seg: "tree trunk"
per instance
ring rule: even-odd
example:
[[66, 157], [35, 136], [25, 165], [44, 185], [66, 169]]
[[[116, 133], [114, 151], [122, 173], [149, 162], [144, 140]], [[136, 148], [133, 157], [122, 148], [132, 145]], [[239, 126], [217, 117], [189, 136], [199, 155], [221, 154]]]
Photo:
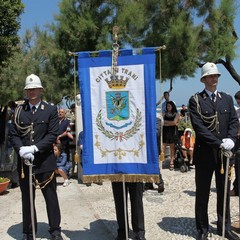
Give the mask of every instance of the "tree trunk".
[[220, 59], [215, 63], [219, 63], [223, 65], [227, 70], [235, 81], [240, 85], [240, 76], [236, 71], [234, 67], [229, 59], [226, 59], [226, 61], [222, 60], [224, 59]]

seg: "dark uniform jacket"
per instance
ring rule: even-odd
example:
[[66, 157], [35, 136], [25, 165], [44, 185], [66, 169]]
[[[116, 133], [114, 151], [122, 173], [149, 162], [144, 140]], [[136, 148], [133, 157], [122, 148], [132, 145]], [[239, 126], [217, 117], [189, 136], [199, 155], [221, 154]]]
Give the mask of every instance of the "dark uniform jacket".
[[[194, 150], [194, 163], [206, 163], [209, 161], [217, 161], [218, 156], [218, 152], [223, 138], [231, 138], [235, 142], [237, 137], [238, 121], [235, 109], [234, 108], [233, 101], [231, 96], [227, 94], [222, 92], [218, 92], [216, 102], [213, 102], [209, 97], [205, 90], [203, 92], [196, 94], [190, 98], [188, 107], [193, 128], [196, 134], [196, 138]], [[211, 118], [217, 111], [217, 117], [212, 124]]]
[[[52, 106], [42, 101], [39, 106], [37, 110], [34, 114], [31, 112], [30, 107], [28, 103], [23, 104], [15, 111], [16, 117], [15, 115], [16, 122], [13, 123], [13, 127], [11, 131], [11, 141], [14, 148], [18, 155], [20, 147], [25, 146], [36, 145], [39, 151], [34, 154], [33, 170], [34, 170], [36, 174], [55, 170], [57, 168], [56, 164], [56, 160], [53, 153], [53, 145], [55, 142], [56, 138], [59, 134], [59, 126], [57, 110], [56, 106]], [[30, 133], [24, 136], [24, 131], [22, 132], [20, 128], [25, 128], [33, 124], [32, 138]], [[19, 155], [18, 168], [19, 172], [21, 169], [22, 162]], [[27, 170], [28, 167], [23, 164], [24, 170]]]

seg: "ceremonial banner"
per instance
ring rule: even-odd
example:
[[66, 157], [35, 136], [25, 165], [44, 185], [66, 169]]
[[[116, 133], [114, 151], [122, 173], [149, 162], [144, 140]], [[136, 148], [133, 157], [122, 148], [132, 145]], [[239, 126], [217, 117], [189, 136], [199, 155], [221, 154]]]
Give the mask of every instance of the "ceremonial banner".
[[83, 182], [96, 181], [107, 178], [113, 181], [122, 181], [122, 176], [126, 182], [145, 181], [157, 181], [159, 176], [158, 152], [157, 148], [156, 129], [156, 102], [155, 79], [155, 53], [154, 48], [142, 49], [142, 55], [132, 55], [132, 50], [120, 50], [120, 56], [118, 56], [118, 71], [115, 77], [112, 74], [112, 60], [111, 51], [99, 51], [98, 57], [91, 57], [91, 52], [78, 52], [78, 64], [80, 91], [82, 105], [83, 123], [83, 151], [82, 155], [83, 171]]

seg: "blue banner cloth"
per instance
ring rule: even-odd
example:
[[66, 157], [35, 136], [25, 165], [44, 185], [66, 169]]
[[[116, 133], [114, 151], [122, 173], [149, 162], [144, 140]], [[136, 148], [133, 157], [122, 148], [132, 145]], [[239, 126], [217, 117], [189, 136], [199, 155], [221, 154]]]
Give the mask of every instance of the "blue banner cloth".
[[119, 176], [124, 175], [126, 181], [155, 181], [159, 175], [159, 166], [156, 133], [156, 106], [155, 73], [155, 51], [143, 50], [147, 54], [137, 55], [132, 55], [131, 49], [121, 50], [117, 60], [118, 73], [114, 76], [112, 74], [112, 55], [107, 51], [101, 51], [98, 57], [91, 57], [91, 52], [78, 52], [78, 59], [79, 82], [82, 107], [83, 130], [84, 128], [82, 157], [83, 171], [83, 181], [88, 181], [107, 178], [113, 181], [117, 181]]

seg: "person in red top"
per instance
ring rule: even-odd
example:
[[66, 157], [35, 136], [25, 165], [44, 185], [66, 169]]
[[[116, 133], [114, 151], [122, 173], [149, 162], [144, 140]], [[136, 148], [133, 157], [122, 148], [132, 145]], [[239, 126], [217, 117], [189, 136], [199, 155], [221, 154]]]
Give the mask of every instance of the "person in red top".
[[190, 128], [186, 128], [184, 131], [183, 135], [181, 137], [182, 149], [183, 147], [182, 153], [185, 160], [186, 161], [188, 161], [188, 154], [190, 158], [189, 163], [191, 165], [192, 165], [193, 157], [193, 151], [195, 142], [195, 138], [193, 132], [194, 131]]

